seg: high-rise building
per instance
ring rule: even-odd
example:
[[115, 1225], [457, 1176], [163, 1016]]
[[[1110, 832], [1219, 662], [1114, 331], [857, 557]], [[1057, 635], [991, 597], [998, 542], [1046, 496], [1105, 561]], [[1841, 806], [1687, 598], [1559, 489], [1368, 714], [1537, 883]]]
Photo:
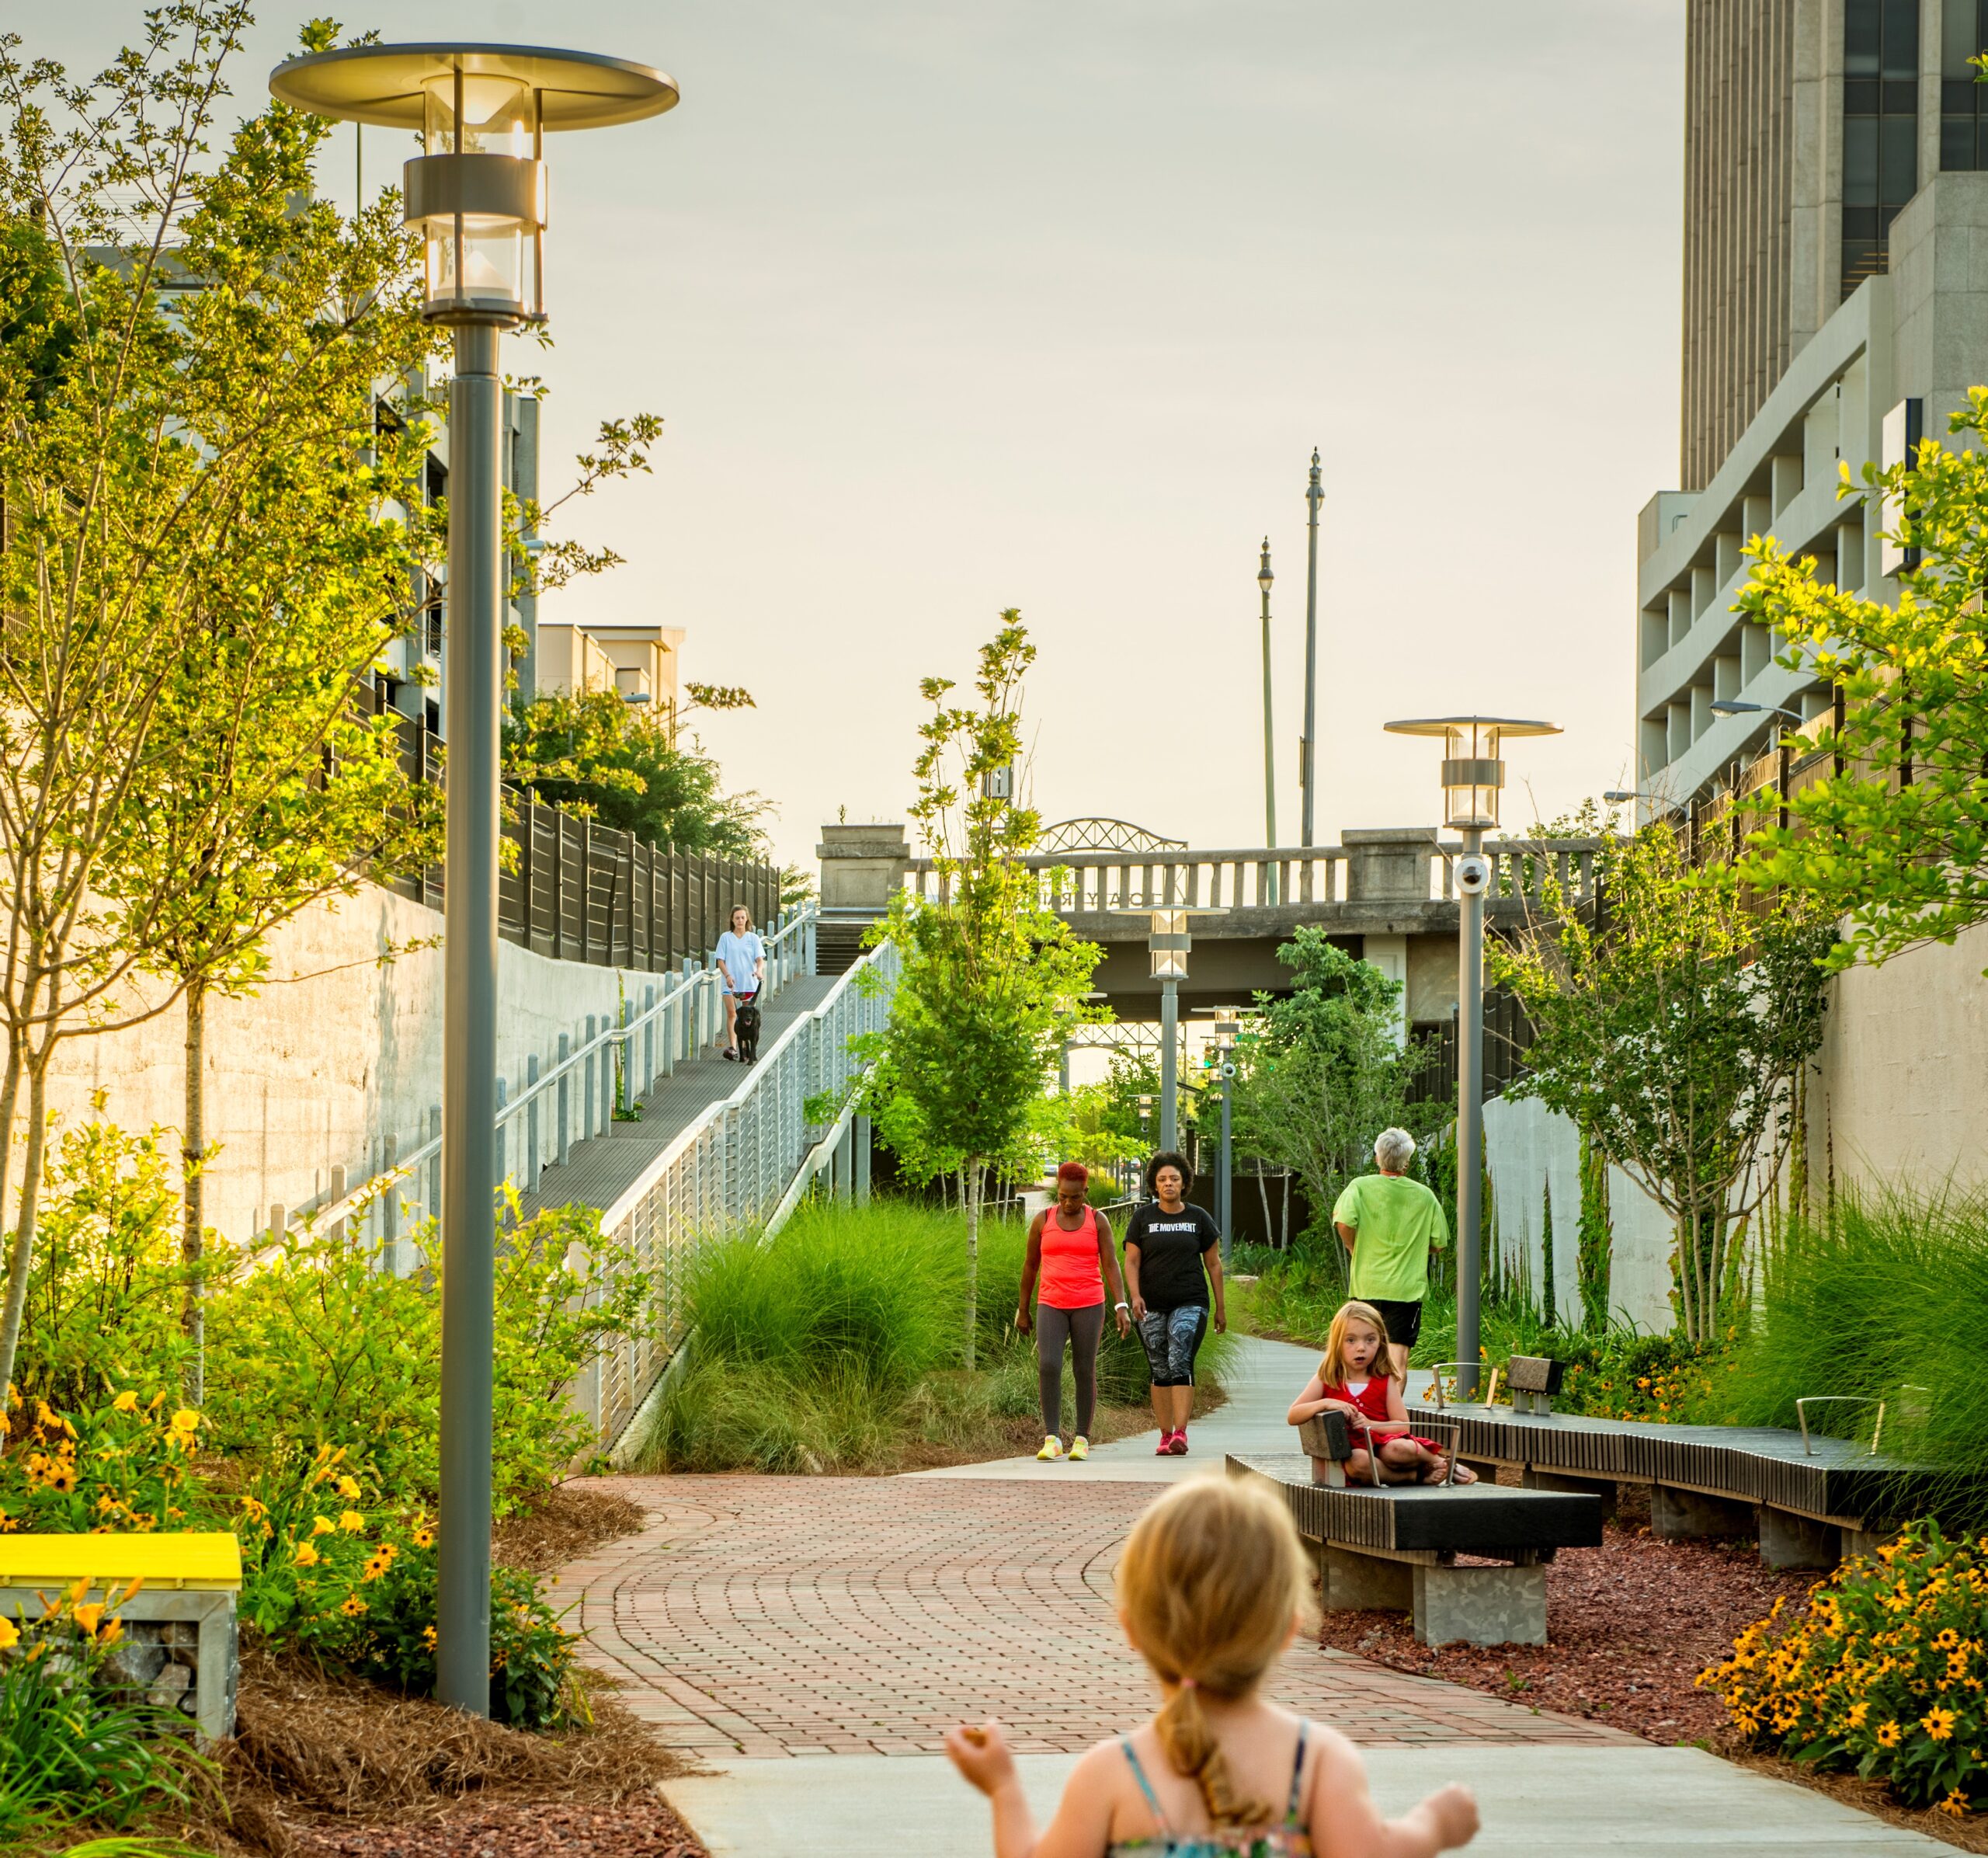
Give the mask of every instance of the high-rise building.
[[[1781, 708], [1812, 717], [1831, 700], [1809, 675], [1776, 663], [1776, 642], [1733, 613], [1749, 538], [1768, 533], [1794, 552], [1816, 556], [1823, 577], [1882, 600], [1896, 598], [1895, 568], [1864, 495], [1838, 496], [1844, 468], [1856, 483], [1867, 461], [1894, 462], [1918, 437], [1945, 434], [1948, 414], [1988, 374], [1988, 95], [1969, 61], [1988, 46], [1988, 0], [1687, 0], [1681, 486], [1653, 497], [1639, 519], [1637, 625], [1639, 788], [1677, 805], [1712, 789], [1786, 724]], [[1721, 716], [1710, 705], [1724, 698], [1771, 706], [1771, 712]]]

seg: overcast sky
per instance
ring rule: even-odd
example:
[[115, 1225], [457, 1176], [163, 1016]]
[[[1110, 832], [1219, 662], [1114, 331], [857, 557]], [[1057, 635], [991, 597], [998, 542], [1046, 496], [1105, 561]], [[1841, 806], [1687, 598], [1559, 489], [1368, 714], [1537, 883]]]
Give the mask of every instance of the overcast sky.
[[[1203, 846], [1260, 844], [1263, 822], [1256, 548], [1272, 542], [1280, 837], [1298, 839], [1307, 462], [1321, 448], [1319, 833], [1436, 819], [1434, 746], [1382, 736], [1389, 717], [1474, 708], [1560, 722], [1563, 739], [1514, 746], [1507, 822], [1557, 812], [1632, 773], [1635, 515], [1677, 475], [1683, 11], [1673, 0], [575, 0], [554, 9], [504, 0], [344, 0], [342, 23], [394, 38], [550, 42], [631, 57], [671, 72], [683, 101], [661, 120], [553, 141], [552, 353], [513, 341], [508, 364], [548, 381], [547, 493], [601, 416], [653, 410], [667, 421], [653, 475], [571, 506], [572, 531], [627, 558], [617, 573], [547, 602], [544, 617], [657, 619], [687, 628], [686, 675], [751, 688], [757, 709], [698, 723], [731, 785], [766, 793], [778, 853], [809, 864], [822, 821], [902, 818], [924, 675], [966, 676], [1003, 607], [1019, 607], [1041, 651], [1029, 694], [1034, 798], [1047, 816], [1116, 815]], [[95, 66], [132, 33], [136, 4], [83, 0], [14, 23], [30, 50]], [[244, 109], [320, 1], [269, 0], [235, 86]], [[412, 143], [370, 130], [364, 152], [372, 184], [391, 178]], [[339, 131], [328, 190], [350, 198], [353, 132]]]

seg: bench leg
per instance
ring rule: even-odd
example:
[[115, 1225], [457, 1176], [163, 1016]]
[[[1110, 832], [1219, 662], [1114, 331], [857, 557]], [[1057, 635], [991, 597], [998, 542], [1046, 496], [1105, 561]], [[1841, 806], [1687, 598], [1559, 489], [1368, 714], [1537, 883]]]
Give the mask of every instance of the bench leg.
[[1323, 1611], [1375, 1610], [1411, 1611], [1416, 1602], [1410, 1564], [1320, 1544], [1317, 1557]]
[[1660, 1484], [1653, 1484], [1651, 1496], [1651, 1532], [1660, 1540], [1680, 1540], [1729, 1537], [1753, 1534], [1756, 1527], [1754, 1505]]
[[1433, 1647], [1451, 1642], [1493, 1645], [1510, 1643], [1543, 1645], [1546, 1641], [1546, 1595], [1544, 1567], [1462, 1567], [1417, 1564], [1413, 1567], [1414, 1630], [1417, 1641]]
[[1835, 1567], [1839, 1558], [1840, 1531], [1837, 1526], [1816, 1522], [1805, 1516], [1764, 1506], [1759, 1510], [1759, 1547], [1761, 1557], [1768, 1567], [1778, 1569], [1827, 1569]]
[[1557, 1472], [1550, 1472], [1528, 1467], [1521, 1473], [1521, 1487], [1527, 1489], [1595, 1495], [1602, 1500], [1604, 1519], [1613, 1521], [1618, 1507], [1618, 1485], [1615, 1480]]

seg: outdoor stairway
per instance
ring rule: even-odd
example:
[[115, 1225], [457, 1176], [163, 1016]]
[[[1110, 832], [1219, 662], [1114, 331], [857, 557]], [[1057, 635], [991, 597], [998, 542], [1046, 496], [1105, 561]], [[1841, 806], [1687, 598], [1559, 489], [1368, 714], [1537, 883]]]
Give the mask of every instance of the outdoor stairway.
[[[673, 1141], [708, 1109], [734, 1094], [749, 1074], [748, 1069], [720, 1056], [715, 1046], [707, 1045], [695, 1059], [679, 1063], [670, 1074], [659, 1076], [648, 1096], [641, 1100], [641, 1120], [610, 1122], [606, 1133], [574, 1143], [565, 1164], [546, 1164], [536, 1190], [520, 1196], [526, 1218], [542, 1210], [579, 1204], [604, 1210], [612, 1206]], [[818, 1006], [836, 984], [835, 975], [798, 976], [782, 986], [763, 1007], [760, 1050], [766, 1052], [789, 1025]]]

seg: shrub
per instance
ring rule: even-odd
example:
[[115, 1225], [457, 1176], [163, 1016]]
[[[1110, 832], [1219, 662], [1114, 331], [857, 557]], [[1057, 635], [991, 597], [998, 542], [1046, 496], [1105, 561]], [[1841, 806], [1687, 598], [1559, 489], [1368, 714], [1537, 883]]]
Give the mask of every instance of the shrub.
[[194, 1784], [211, 1770], [170, 1731], [175, 1714], [127, 1699], [106, 1668], [121, 1637], [114, 1604], [86, 1602], [87, 1585], [81, 1583], [57, 1599], [37, 1620], [0, 1618], [0, 1846], [50, 1836], [68, 1825], [87, 1820], [119, 1829], [161, 1804], [187, 1804]]
[[0, 1456], [0, 1532], [58, 1533], [147, 1532], [219, 1525], [220, 1512], [193, 1467], [200, 1446], [201, 1415], [176, 1406], [162, 1392], [144, 1401], [129, 1389], [72, 1421], [39, 1399], [14, 1399], [8, 1420], [12, 1447]]
[[1934, 1522], [1917, 1522], [1875, 1555], [1851, 1559], [1812, 1592], [1806, 1610], [1789, 1624], [1781, 1623], [1781, 1606], [1740, 1635], [1730, 1659], [1701, 1674], [1698, 1683], [1717, 1687], [1743, 1736], [1801, 1762], [1882, 1778], [1912, 1805], [1937, 1804], [1957, 1817], [1969, 1810], [1969, 1786], [1983, 1771], [1988, 1723], [1988, 1540], [1948, 1542]]

